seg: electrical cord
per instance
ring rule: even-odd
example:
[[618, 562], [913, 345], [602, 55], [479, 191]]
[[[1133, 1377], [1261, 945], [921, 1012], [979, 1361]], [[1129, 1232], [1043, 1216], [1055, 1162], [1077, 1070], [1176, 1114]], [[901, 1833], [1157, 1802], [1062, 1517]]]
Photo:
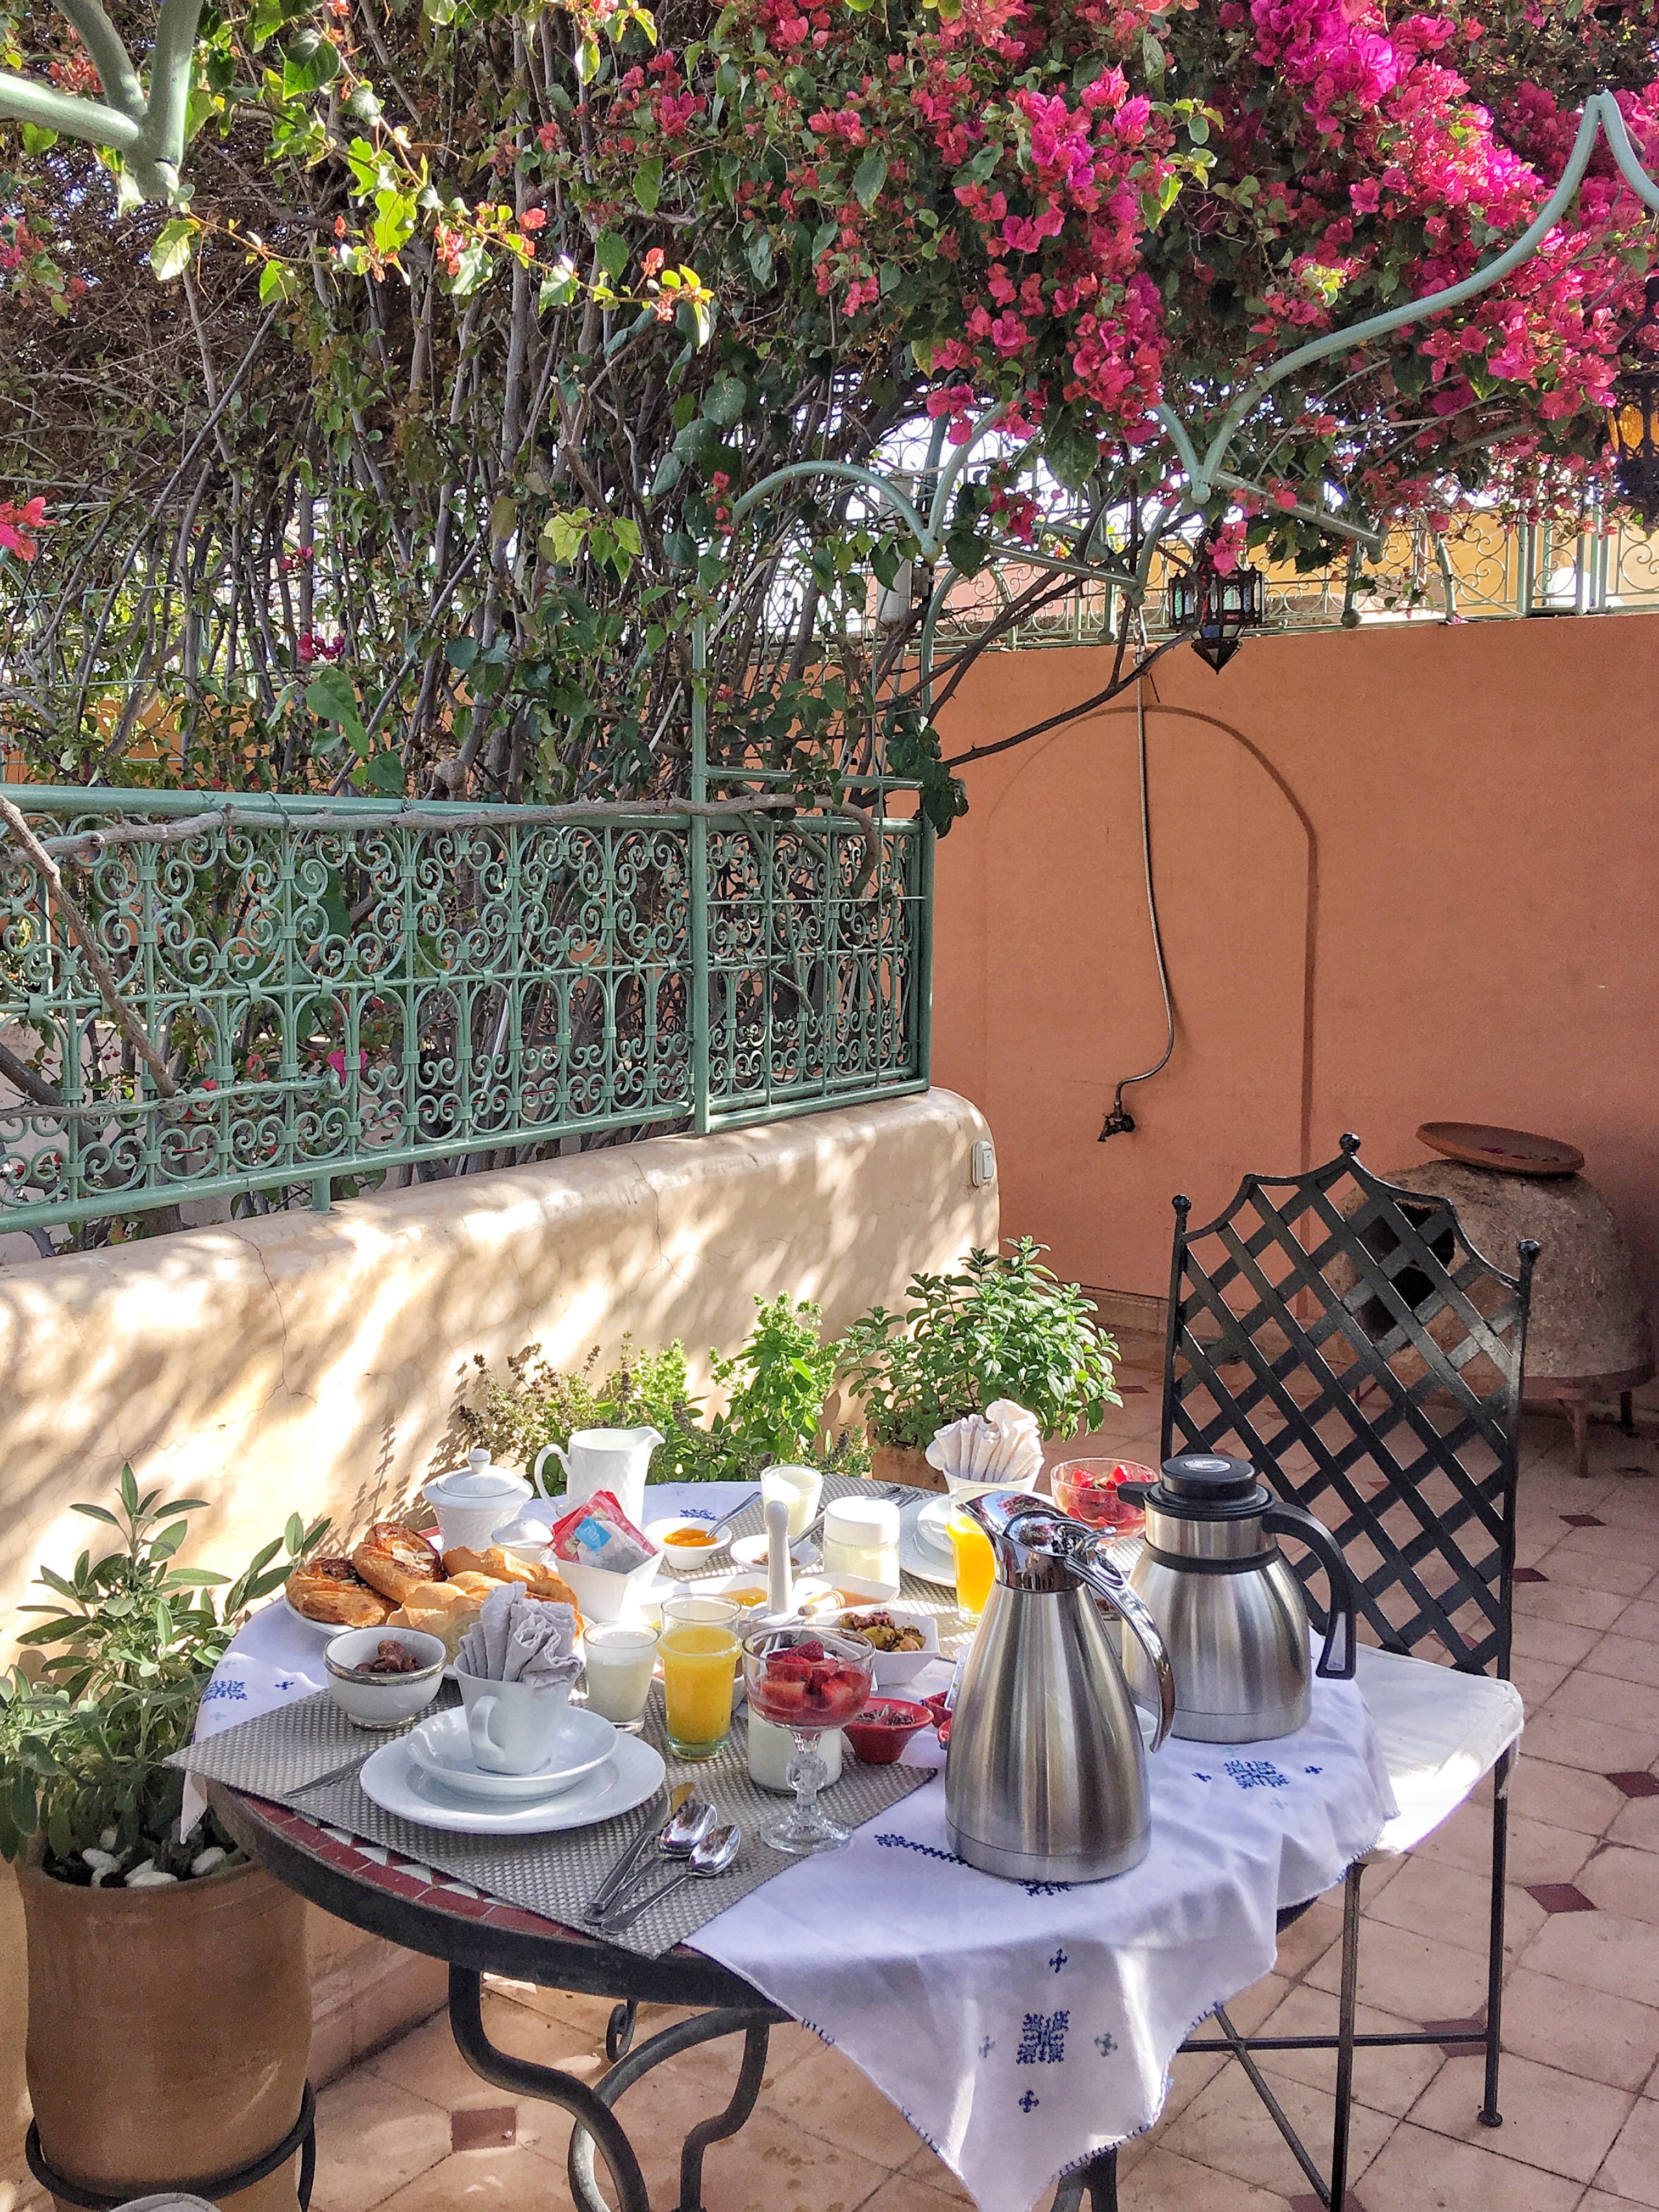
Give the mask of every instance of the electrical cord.
[[1171, 1057], [1175, 1038], [1173, 1005], [1168, 978], [1154, 884], [1151, 838], [1147, 750], [1143, 678], [1135, 684], [1140, 811], [1145, 883], [1152, 944], [1166, 1018], [1166, 1043], [1163, 1054], [1152, 1067], [1122, 1079], [1116, 1086], [1113, 1104], [1105, 1118], [1098, 1142], [1117, 1134], [1133, 1133], [1137, 1126], [1134, 1117], [1123, 1107], [1123, 1093], [1132, 1085], [1142, 1083], [1160, 1073]]

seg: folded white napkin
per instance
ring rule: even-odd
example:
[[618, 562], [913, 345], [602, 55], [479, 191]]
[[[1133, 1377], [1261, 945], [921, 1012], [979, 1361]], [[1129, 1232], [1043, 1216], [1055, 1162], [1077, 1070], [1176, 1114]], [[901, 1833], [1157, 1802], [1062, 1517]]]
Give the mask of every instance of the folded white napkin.
[[975, 1413], [939, 1430], [924, 1453], [929, 1463], [948, 1477], [987, 1483], [1016, 1485], [1034, 1476], [1042, 1466], [1042, 1440], [1036, 1416], [1011, 1400], [998, 1400], [982, 1413]]
[[518, 1583], [502, 1583], [487, 1596], [477, 1624], [461, 1638], [457, 1662], [460, 1671], [476, 1678], [522, 1682], [533, 1688], [568, 1688], [581, 1671], [581, 1662], [574, 1649], [576, 1615], [570, 1604], [530, 1598]]

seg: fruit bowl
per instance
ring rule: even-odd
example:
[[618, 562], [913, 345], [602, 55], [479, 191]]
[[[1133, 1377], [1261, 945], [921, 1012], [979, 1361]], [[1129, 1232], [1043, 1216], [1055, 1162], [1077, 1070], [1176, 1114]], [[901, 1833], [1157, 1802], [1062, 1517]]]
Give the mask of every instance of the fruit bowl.
[[847, 1741], [860, 1761], [869, 1764], [895, 1764], [909, 1741], [921, 1729], [933, 1724], [934, 1716], [927, 1705], [907, 1699], [879, 1698], [866, 1704], [855, 1720], [844, 1723], [843, 1733]]

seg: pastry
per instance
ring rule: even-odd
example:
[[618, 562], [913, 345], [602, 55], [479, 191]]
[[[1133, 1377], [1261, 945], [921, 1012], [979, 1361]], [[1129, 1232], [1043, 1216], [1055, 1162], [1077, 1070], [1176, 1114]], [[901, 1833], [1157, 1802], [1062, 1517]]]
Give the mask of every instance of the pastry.
[[362, 1580], [396, 1606], [404, 1604], [412, 1594], [441, 1578], [439, 1561], [431, 1545], [417, 1533], [395, 1522], [376, 1522], [352, 1553], [351, 1563]]
[[527, 1595], [538, 1601], [568, 1604], [576, 1612], [578, 1629], [582, 1626], [580, 1606], [576, 1593], [568, 1583], [556, 1572], [545, 1567], [537, 1567], [526, 1588]]
[[498, 1545], [481, 1553], [465, 1547], [456, 1547], [444, 1553], [443, 1564], [446, 1575], [452, 1579], [463, 1573], [480, 1574], [495, 1581], [514, 1581], [528, 1583], [538, 1570], [520, 1562]]
[[349, 1559], [336, 1557], [313, 1559], [294, 1571], [286, 1583], [289, 1601], [307, 1619], [345, 1628], [382, 1626], [392, 1608], [383, 1596], [360, 1579]]
[[461, 1639], [480, 1618], [486, 1592], [470, 1593], [448, 1582], [431, 1584], [391, 1615], [387, 1626], [407, 1628], [437, 1636], [443, 1642], [447, 1662], [454, 1662]]

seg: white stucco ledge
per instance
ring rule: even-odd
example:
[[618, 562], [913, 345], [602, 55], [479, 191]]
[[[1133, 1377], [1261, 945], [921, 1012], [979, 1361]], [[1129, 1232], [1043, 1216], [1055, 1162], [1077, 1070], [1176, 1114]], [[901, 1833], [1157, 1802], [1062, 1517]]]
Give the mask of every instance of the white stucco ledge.
[[295, 1510], [356, 1526], [393, 1506], [426, 1475], [449, 1423], [458, 1370], [480, 1351], [495, 1362], [534, 1340], [556, 1364], [577, 1364], [595, 1344], [611, 1352], [626, 1334], [642, 1349], [681, 1338], [705, 1375], [708, 1347], [732, 1348], [748, 1333], [756, 1295], [818, 1298], [834, 1331], [875, 1301], [895, 1304], [915, 1269], [939, 1269], [998, 1236], [996, 1184], [972, 1185], [972, 1146], [990, 1133], [977, 1109], [938, 1088], [910, 1098], [834, 1110], [708, 1137], [660, 1139], [343, 1203], [326, 1214], [294, 1212], [204, 1227], [94, 1253], [0, 1267], [0, 1664], [37, 1559], [63, 1566], [86, 1540], [73, 1501], [102, 1499], [125, 1459], [144, 1477], [214, 1501], [204, 1523], [212, 1564], [236, 1567]]

